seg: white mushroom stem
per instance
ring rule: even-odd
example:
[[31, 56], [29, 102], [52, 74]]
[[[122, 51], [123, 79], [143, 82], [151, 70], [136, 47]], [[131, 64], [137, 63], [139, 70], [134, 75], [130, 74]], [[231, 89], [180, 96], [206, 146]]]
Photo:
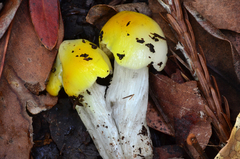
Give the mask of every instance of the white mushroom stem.
[[93, 86], [88, 89], [88, 90], [81, 94], [79, 100], [81, 104], [76, 106], [76, 109], [81, 119], [86, 127], [96, 146], [101, 156], [105, 159], [115, 159], [124, 158], [123, 155], [121, 147], [119, 143], [119, 136], [117, 128], [114, 121], [112, 117], [112, 111], [109, 105], [106, 105], [105, 99], [104, 96], [106, 87], [98, 85], [99, 84], [94, 83]]
[[146, 115], [148, 99], [148, 83], [149, 79], [148, 68], [146, 67], [137, 70], [133, 70], [125, 68], [119, 65], [115, 61], [114, 66], [115, 66], [113, 78], [108, 90], [107, 89], [106, 101], [108, 107], [112, 106], [113, 115], [119, 132], [119, 136], [123, 152], [125, 158], [129, 159], [136, 158], [152, 158], [153, 156], [152, 141], [151, 141], [149, 129], [146, 122]]

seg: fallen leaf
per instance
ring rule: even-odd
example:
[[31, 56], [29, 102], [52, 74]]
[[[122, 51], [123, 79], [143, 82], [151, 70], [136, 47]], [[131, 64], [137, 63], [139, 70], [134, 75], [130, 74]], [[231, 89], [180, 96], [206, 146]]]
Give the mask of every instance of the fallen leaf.
[[239, 114], [236, 119], [236, 121], [231, 133], [230, 137], [227, 144], [221, 149], [215, 158], [216, 159], [235, 159], [239, 158], [240, 154], [240, 146], [239, 148], [240, 142], [240, 129], [239, 131], [240, 125], [240, 114]]
[[123, 4], [114, 6], [103, 4], [96, 5], [91, 8], [90, 9], [86, 17], [86, 21], [91, 24], [96, 26], [99, 29], [101, 29], [104, 24], [114, 15], [118, 12], [126, 10], [131, 11], [137, 11], [141, 13], [145, 14], [149, 16], [151, 15], [151, 11], [147, 5], [146, 3], [130, 3], [126, 4]]
[[57, 43], [58, 39], [59, 19], [59, 7], [58, 0], [40, 0], [42, 1], [36, 0], [29, 0], [29, 5], [30, 13], [33, 25], [34, 25], [34, 27], [39, 39], [42, 43], [48, 50], [52, 50], [55, 46]]
[[[34, 30], [30, 17], [27, 6], [24, 0], [24, 5], [19, 9], [13, 22], [12, 32], [11, 34], [9, 43], [7, 51], [6, 62], [7, 64], [11, 65], [21, 79], [24, 80], [28, 87], [31, 85], [39, 85], [38, 87], [39, 91], [36, 92], [45, 90], [45, 83], [49, 73], [51, 69], [57, 53], [57, 48], [49, 52], [44, 46], [42, 46]], [[63, 39], [63, 26], [61, 22], [61, 29], [60, 27], [59, 32], [58, 47]]]
[[239, 34], [240, 32], [240, 14], [239, 10], [240, 6], [240, 1], [238, 0], [230, 0], [232, 1], [226, 0], [220, 0], [222, 1], [216, 0], [210, 0], [212, 1], [206, 0], [196, 0], [192, 2], [190, 2], [193, 6], [202, 16], [208, 20], [215, 26], [219, 29], [226, 29], [238, 32]]
[[[156, 75], [150, 74], [150, 94], [154, 101], [158, 109], [161, 113], [163, 112], [162, 116], [166, 116], [164, 119], [166, 123], [171, 125], [174, 129], [175, 134], [176, 138], [178, 144], [183, 145], [189, 133], [193, 133], [197, 138], [202, 148], [204, 149], [208, 143], [212, 133], [210, 121], [208, 121], [204, 106], [207, 105], [203, 98], [200, 94], [197, 85], [197, 81], [191, 81], [180, 84], [173, 81], [169, 78], [165, 76], [161, 75]], [[196, 157], [199, 155], [192, 147], [188, 147], [193, 156]]]
[[222, 33], [223, 31], [223, 33], [234, 46], [236, 49], [239, 55], [240, 55], [240, 33], [235, 32], [227, 30], [221, 30]]
[[[197, 22], [196, 24], [193, 19], [190, 19], [192, 24], [193, 30], [195, 34], [196, 38], [203, 49], [204, 52], [207, 59], [208, 64], [209, 64], [220, 72], [226, 76], [228, 76], [230, 80], [233, 80], [233, 82], [239, 84], [240, 74], [240, 57], [236, 50], [232, 45], [231, 43], [224, 34], [215, 27], [194, 9], [191, 5], [191, 3], [184, 3], [184, 5], [189, 12], [189, 13], [193, 15], [193, 16]], [[200, 24], [202, 27], [198, 26]], [[208, 39], [207, 41], [206, 43], [206, 39]]]
[[168, 145], [166, 146], [156, 147], [155, 150], [156, 154], [154, 155], [154, 159], [168, 159], [172, 158], [179, 159], [184, 159], [182, 158], [184, 153], [184, 152], [182, 148], [177, 145]]
[[1, 23], [0, 32], [0, 38], [2, 38], [2, 37], [7, 29], [8, 29], [9, 26], [14, 17], [17, 10], [22, 1], [23, 0], [14, 0], [12, 1], [6, 1], [6, 3], [4, 3], [4, 6], [0, 13], [0, 25]]
[[208, 21], [199, 13], [195, 10], [189, 2], [188, 3], [184, 3], [184, 5], [189, 12], [194, 18], [190, 17], [190, 19], [198, 44], [200, 44], [205, 54], [209, 69], [214, 76], [216, 76], [217, 81], [219, 86], [220, 93], [225, 96], [228, 100], [232, 114], [231, 117], [235, 118], [240, 110], [239, 105], [240, 100], [238, 97], [240, 94], [239, 80], [240, 78], [240, 57], [234, 46], [232, 44], [223, 33], [222, 33]]
[[[0, 124], [0, 158], [28, 158], [33, 144], [32, 139], [32, 119], [27, 113], [38, 113], [38, 112], [52, 107], [57, 102], [57, 98], [39, 93], [45, 89], [45, 82], [51, 69], [53, 63], [58, 49], [55, 49], [51, 52], [42, 46], [34, 30], [28, 9], [28, 1], [24, 0], [21, 4], [12, 23], [12, 29], [7, 50], [5, 63], [3, 71], [3, 75], [0, 81], [0, 106]], [[63, 27], [61, 27], [58, 41], [60, 45], [63, 38]], [[31, 84], [37, 88], [36, 90], [31, 85]]]
[[0, 158], [28, 158], [33, 144], [32, 141], [32, 118], [27, 114], [26, 109], [26, 104], [19, 100], [16, 92], [21, 90], [28, 91], [24, 88], [23, 83], [16, 74], [13, 69], [6, 65], [5, 65], [3, 73], [3, 77], [1, 78], [0, 85], [0, 123]]
[[156, 107], [151, 99], [149, 99], [148, 104], [146, 119], [147, 121], [147, 125], [152, 128], [159, 131], [169, 135], [174, 136], [175, 134], [172, 130], [172, 129], [168, 127], [169, 125], [165, 123], [164, 119], [163, 118], [159, 112], [158, 114], [158, 111]]

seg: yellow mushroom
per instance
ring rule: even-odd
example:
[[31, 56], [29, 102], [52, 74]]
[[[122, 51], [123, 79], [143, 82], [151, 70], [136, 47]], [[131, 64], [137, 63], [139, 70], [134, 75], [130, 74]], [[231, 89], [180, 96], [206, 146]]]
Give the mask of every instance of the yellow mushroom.
[[[165, 37], [160, 27], [154, 20], [147, 16], [143, 14], [135, 12], [129, 11], [122, 11], [117, 14], [110, 19], [103, 27], [100, 33], [99, 39], [100, 45], [101, 50], [109, 50], [114, 55], [115, 59], [119, 65], [132, 69], [139, 69], [148, 65], [148, 64], [152, 64], [157, 71], [161, 71], [164, 67], [166, 63], [167, 59], [167, 45]], [[110, 54], [107, 52], [108, 56]]]
[[137, 156], [150, 159], [153, 157], [152, 141], [151, 141], [149, 129], [146, 122], [146, 115], [148, 99], [148, 78], [149, 74], [147, 65], [152, 64], [157, 71], [162, 70], [166, 64], [167, 58], [167, 45], [166, 40], [161, 29], [156, 22], [149, 17], [140, 13], [129, 11], [122, 11], [113, 16], [103, 27], [100, 33], [99, 39], [100, 47], [105, 53], [109, 55], [113, 54], [115, 59], [113, 77], [106, 95], [106, 104], [112, 107], [113, 117], [119, 132], [120, 140], [125, 158], [137, 158]]
[[88, 41], [83, 39], [77, 40], [67, 40], [63, 42], [60, 46], [59, 51], [53, 71], [50, 75], [48, 84], [46, 90], [52, 95], [56, 96], [58, 93], [62, 84], [66, 93], [70, 96], [78, 97], [80, 93], [91, 87], [98, 77], [104, 78], [104, 77], [108, 76], [112, 68], [109, 60], [105, 53], [94, 44]]
[[108, 159], [112, 159], [123, 158], [123, 154], [119, 142], [119, 136], [117, 128], [114, 121], [112, 117], [112, 112], [111, 107], [106, 105], [105, 98], [104, 98], [106, 87], [100, 85], [95, 82], [98, 77], [104, 78], [104, 77], [108, 76], [112, 69], [111, 64], [106, 54], [94, 44], [88, 41], [83, 39], [77, 40], [67, 40], [63, 42], [60, 46], [58, 55], [54, 66], [49, 78], [49, 81], [46, 88], [48, 92], [52, 95], [56, 96], [60, 89], [62, 85], [68, 96], [74, 96], [79, 102], [75, 108], [93, 140], [99, 152], [102, 157]]

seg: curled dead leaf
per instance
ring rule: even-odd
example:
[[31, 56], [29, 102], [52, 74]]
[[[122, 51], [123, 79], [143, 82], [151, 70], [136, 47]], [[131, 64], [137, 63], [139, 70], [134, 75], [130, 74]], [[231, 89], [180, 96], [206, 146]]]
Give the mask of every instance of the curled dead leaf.
[[240, 142], [240, 129], [239, 131], [240, 125], [240, 114], [239, 114], [236, 119], [236, 121], [231, 133], [230, 137], [227, 144], [221, 149], [215, 158], [216, 159], [235, 159], [239, 158], [240, 152], [239, 154], [240, 150], [240, 146], [239, 148]]
[[114, 15], [118, 12], [126, 10], [133, 11], [137, 11], [141, 13], [145, 14], [149, 16], [151, 15], [151, 11], [146, 3], [129, 3], [127, 4], [123, 4], [114, 6], [103, 4], [96, 5], [91, 8], [88, 13], [86, 17], [86, 21], [91, 24], [95, 25], [98, 29], [101, 29], [104, 24]]

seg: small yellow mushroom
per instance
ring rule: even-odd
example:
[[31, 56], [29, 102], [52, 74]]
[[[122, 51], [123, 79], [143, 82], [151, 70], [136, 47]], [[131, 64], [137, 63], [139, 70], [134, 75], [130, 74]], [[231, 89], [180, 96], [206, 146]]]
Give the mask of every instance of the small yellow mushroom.
[[57, 71], [50, 73], [49, 81], [46, 88], [48, 92], [52, 95], [56, 96], [60, 90], [61, 82], [65, 91], [69, 96], [73, 96], [77, 97], [80, 93], [91, 87], [98, 77], [104, 78], [104, 77], [108, 76], [112, 68], [109, 60], [105, 53], [94, 44], [86, 40], [82, 39], [76, 40], [67, 40], [63, 42], [60, 46], [58, 56], [53, 70]]

